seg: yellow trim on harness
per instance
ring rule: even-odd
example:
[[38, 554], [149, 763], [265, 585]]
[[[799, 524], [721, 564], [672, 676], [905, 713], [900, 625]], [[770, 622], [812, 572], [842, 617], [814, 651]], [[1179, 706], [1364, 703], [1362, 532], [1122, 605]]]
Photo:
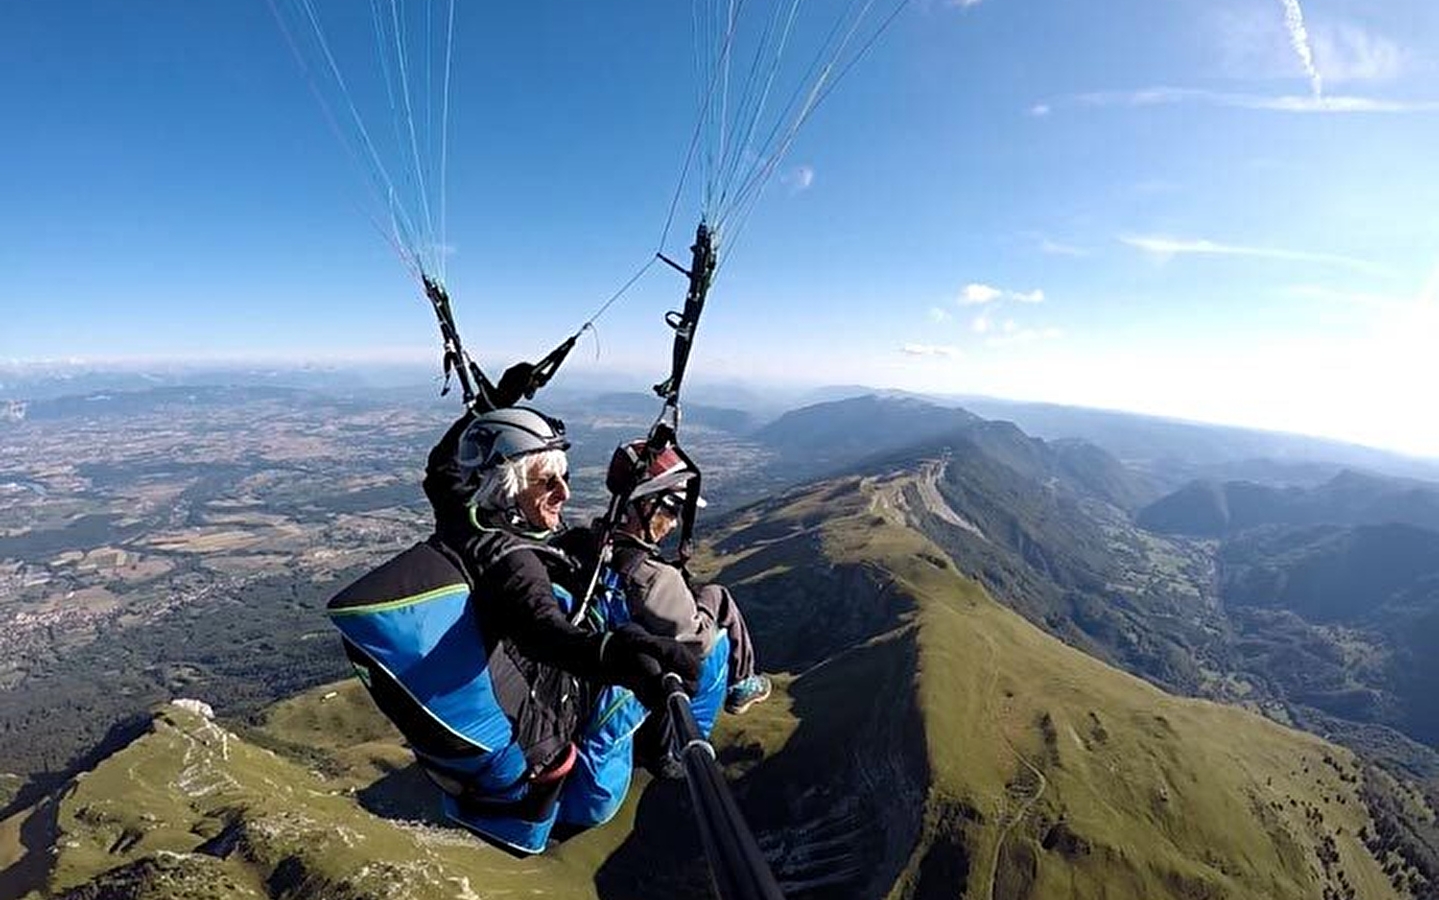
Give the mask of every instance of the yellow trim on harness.
[[617, 698], [603, 712], [594, 724], [594, 730], [600, 729], [631, 699], [635, 697], [632, 691], [617, 685]]
[[389, 601], [384, 601], [368, 605], [342, 608], [329, 610], [328, 614], [332, 617], [359, 614], [366, 614], [390, 611], [408, 606], [415, 605], [457, 593], [470, 593], [470, 587], [466, 584], [461, 583], [443, 586], [420, 594]]

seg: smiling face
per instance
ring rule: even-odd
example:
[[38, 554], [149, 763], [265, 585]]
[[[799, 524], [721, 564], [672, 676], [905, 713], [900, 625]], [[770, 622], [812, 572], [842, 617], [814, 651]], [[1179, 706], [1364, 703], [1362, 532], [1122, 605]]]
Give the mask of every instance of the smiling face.
[[571, 494], [567, 481], [567, 473], [546, 472], [540, 462], [534, 462], [527, 471], [528, 485], [516, 495], [515, 505], [530, 526], [539, 530], [550, 531], [558, 528], [561, 523], [563, 506]]

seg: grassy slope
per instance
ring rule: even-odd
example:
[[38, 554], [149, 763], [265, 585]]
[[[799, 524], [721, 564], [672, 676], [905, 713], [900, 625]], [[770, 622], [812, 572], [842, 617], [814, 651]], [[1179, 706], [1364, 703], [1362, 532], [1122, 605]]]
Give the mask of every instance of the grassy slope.
[[[831, 559], [883, 565], [919, 600], [920, 698], [934, 778], [932, 804], [972, 808], [962, 825], [932, 806], [927, 841], [947, 839], [960, 827], [972, 864], [967, 897], [1007, 896], [1319, 897], [1327, 886], [1368, 898], [1395, 896], [1379, 868], [1355, 835], [1370, 820], [1358, 798], [1355, 761], [1347, 751], [1240, 710], [1171, 696], [1059, 643], [997, 603], [947, 565], [936, 565], [933, 546], [903, 524], [883, 498], [895, 485], [870, 485], [874, 511], [832, 523], [825, 544]], [[897, 892], [924, 891], [916, 861]]]
[[[202, 870], [208, 897], [265, 896], [265, 883], [280, 895], [311, 898], [446, 897], [504, 896], [529, 892], [540, 877], [552, 897], [593, 898], [592, 873], [627, 829], [626, 823], [573, 840], [558, 853], [534, 860], [515, 860], [457, 831], [420, 820], [386, 818], [363, 813], [347, 788], [366, 781], [365, 767], [389, 768], [400, 748], [378, 742], [329, 779], [234, 735], [187, 711], [167, 706], [156, 717], [154, 730], [76, 781], [60, 801], [55, 842], [58, 847], [46, 888], [54, 894], [91, 880], [96, 874], [157, 856], [178, 870], [133, 896], [176, 898], [189, 895], [182, 884]], [[305, 695], [279, 714], [281, 735], [304, 737], [320, 733], [309, 728], [324, 723], [372, 731], [373, 714], [344, 715], [341, 706], [359, 707], [357, 692], [344, 685], [336, 703], [320, 703], [321, 691]], [[238, 848], [225, 860], [188, 854], [237, 819]]]

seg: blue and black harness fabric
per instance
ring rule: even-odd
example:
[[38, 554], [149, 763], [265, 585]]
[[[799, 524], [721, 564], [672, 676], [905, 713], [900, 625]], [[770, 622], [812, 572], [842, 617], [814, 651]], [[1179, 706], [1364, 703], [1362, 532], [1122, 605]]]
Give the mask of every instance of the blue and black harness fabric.
[[[615, 815], [627, 792], [633, 768], [633, 737], [649, 713], [628, 687], [604, 683], [590, 664], [560, 666], [533, 659], [486, 622], [493, 619], [483, 577], [472, 586], [464, 565], [446, 545], [433, 538], [414, 546], [352, 583], [329, 602], [328, 613], [342, 635], [345, 651], [382, 712], [394, 722], [409, 743], [421, 767], [440, 788], [445, 815], [493, 843], [519, 853], [541, 853], [556, 822], [579, 828], [602, 824]], [[695, 700], [708, 732], [725, 690], [725, 648], [717, 647], [702, 664]], [[603, 640], [599, 632], [625, 626], [626, 605], [615, 578], [608, 578], [586, 629], [594, 648]], [[496, 535], [480, 573], [510, 569], [500, 561], [520, 553], [540, 555], [555, 552], [508, 535]], [[566, 616], [574, 603], [569, 591], [551, 582], [556, 612]]]
[[[353, 583], [329, 602], [329, 616], [341, 632], [346, 653], [377, 704], [405, 736], [422, 767], [442, 790], [446, 814], [491, 841], [518, 852], [539, 853], [557, 819], [582, 828], [609, 820], [628, 788], [631, 759], [629, 740], [647, 713], [628, 688], [597, 685], [562, 669], [526, 658], [508, 641], [487, 637], [480, 610], [485, 604], [442, 545], [434, 540], [417, 544]], [[567, 603], [569, 593], [556, 586], [556, 601]]]

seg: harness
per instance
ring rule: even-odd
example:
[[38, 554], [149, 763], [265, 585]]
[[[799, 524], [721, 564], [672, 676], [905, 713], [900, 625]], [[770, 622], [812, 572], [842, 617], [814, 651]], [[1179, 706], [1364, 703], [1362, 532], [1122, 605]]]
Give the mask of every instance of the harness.
[[[575, 757], [572, 740], [593, 701], [590, 687], [565, 671], [527, 659], [504, 640], [485, 634], [476, 584], [479, 576], [506, 556], [524, 550], [567, 558], [559, 550], [491, 529], [475, 538], [464, 556], [435, 538], [415, 545], [346, 587], [329, 602], [326, 612], [341, 634], [347, 657], [378, 706], [406, 738], [426, 774], [445, 792], [490, 814], [533, 819], [551, 805]], [[562, 586], [554, 585], [557, 601], [567, 610], [574, 600]], [[467, 571], [464, 558], [472, 559], [475, 571]]]

